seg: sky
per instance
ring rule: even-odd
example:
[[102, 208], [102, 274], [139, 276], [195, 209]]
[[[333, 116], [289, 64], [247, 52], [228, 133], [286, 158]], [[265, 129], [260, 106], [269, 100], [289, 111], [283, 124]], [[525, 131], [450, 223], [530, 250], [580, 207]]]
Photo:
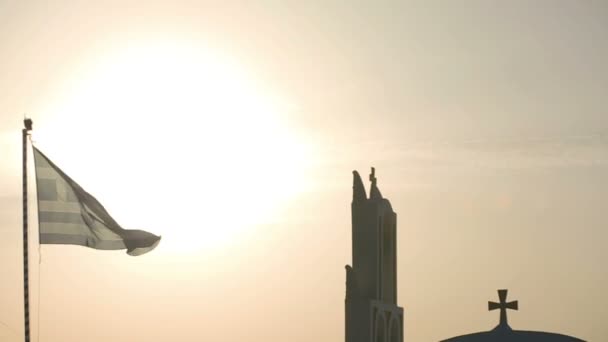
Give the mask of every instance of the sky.
[[[122, 251], [101, 251], [75, 246], [37, 245], [36, 224], [31, 225], [32, 337], [44, 342], [208, 340], [225, 341], [340, 341], [344, 339], [345, 264], [350, 263], [352, 169], [364, 175], [375, 165], [379, 188], [398, 214], [398, 303], [404, 308], [405, 342], [434, 341], [493, 328], [498, 322], [498, 312], [487, 312], [487, 300], [497, 300], [496, 289], [509, 288], [509, 300], [519, 300], [519, 311], [509, 313], [509, 323], [514, 329], [557, 332], [596, 342], [608, 337], [608, 247], [608, 116], [605, 103], [608, 86], [608, 5], [601, 1], [241, 1], [61, 1], [45, 2], [0, 0], [0, 238], [0, 340], [9, 342], [22, 340], [21, 128], [24, 115], [34, 119], [33, 143], [78, 183], [97, 198], [122, 226], [163, 235], [159, 247], [144, 256], [130, 257]], [[30, 185], [30, 219], [35, 222], [35, 188]]]

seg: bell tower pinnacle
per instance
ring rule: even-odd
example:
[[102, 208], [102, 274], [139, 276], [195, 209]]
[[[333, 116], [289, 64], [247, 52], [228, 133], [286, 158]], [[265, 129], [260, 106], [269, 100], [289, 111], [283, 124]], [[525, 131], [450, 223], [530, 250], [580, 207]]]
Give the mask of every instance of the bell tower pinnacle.
[[347, 342], [403, 342], [403, 309], [397, 305], [397, 256], [396, 233], [396, 214], [392, 209], [390, 202], [382, 196], [378, 187], [374, 167], [369, 178], [371, 182], [370, 195], [368, 199], [361, 177], [357, 171], [353, 171], [353, 197], [351, 206], [352, 224], [352, 266], [346, 265], [345, 335]]

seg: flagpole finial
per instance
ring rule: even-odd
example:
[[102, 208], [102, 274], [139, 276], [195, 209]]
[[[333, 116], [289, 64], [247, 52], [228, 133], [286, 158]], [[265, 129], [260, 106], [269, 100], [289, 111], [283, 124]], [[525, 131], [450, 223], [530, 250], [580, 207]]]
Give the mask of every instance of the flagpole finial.
[[31, 131], [32, 129], [33, 123], [32, 119], [28, 118], [25, 118], [24, 121], [24, 126], [26, 131]]

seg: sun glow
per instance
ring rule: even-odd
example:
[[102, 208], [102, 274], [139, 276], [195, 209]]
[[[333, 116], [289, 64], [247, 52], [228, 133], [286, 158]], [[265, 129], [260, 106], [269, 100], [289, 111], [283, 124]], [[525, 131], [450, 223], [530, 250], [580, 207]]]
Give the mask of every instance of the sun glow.
[[250, 234], [255, 226], [274, 219], [283, 203], [295, 197], [306, 185], [306, 169], [312, 155], [310, 146], [288, 122], [289, 107], [284, 99], [270, 93], [262, 84], [258, 84], [238, 63], [216, 53], [182, 44], [131, 46], [104, 56], [91, 65], [84, 65], [62, 91], [62, 95], [41, 119], [34, 137], [55, 161], [102, 202], [125, 228], [140, 228], [163, 235], [159, 248], [179, 252], [206, 251], [237, 241]]

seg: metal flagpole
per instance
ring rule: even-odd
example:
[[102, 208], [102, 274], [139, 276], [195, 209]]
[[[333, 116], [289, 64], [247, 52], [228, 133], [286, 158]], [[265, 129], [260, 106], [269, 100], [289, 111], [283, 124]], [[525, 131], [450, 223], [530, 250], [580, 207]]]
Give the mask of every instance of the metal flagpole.
[[27, 139], [32, 128], [32, 119], [24, 119], [24, 127], [22, 131], [22, 147], [23, 169], [22, 179], [23, 187], [23, 252], [24, 298], [24, 316], [25, 338], [25, 342], [30, 342], [30, 332], [29, 309], [29, 273], [28, 240], [28, 212], [27, 181]]

